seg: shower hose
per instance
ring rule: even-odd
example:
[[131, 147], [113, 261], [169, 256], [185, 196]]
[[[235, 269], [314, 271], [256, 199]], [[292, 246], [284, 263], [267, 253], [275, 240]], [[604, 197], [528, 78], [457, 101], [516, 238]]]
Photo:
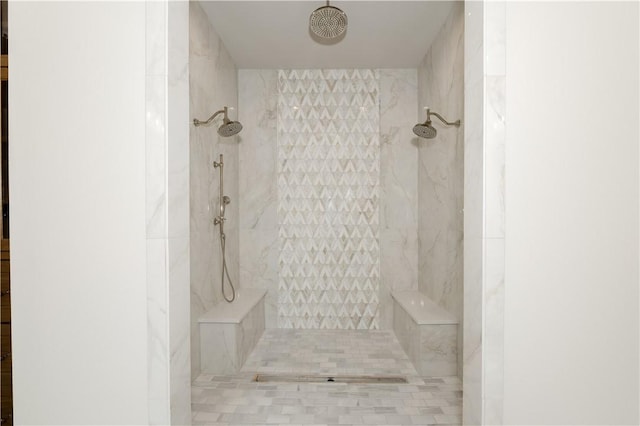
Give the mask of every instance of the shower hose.
[[[225, 252], [226, 244], [226, 236], [221, 226], [220, 231], [220, 240], [222, 256], [222, 272], [221, 276], [222, 284], [221, 291], [222, 289], [222, 294], [225, 300], [230, 303], [234, 301], [236, 296], [235, 289], [231, 279], [229, 275], [228, 269], [226, 263], [226, 250]], [[225, 274], [232, 291], [232, 295], [229, 299], [225, 292]]]

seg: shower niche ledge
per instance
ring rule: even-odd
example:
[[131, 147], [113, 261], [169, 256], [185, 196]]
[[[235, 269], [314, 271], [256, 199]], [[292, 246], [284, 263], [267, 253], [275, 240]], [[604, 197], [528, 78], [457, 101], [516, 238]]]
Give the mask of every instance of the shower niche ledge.
[[433, 377], [457, 375], [457, 344], [458, 322], [455, 316], [439, 306], [422, 293], [417, 291], [398, 291], [392, 293], [393, 303], [393, 328], [398, 340], [420, 375]]
[[235, 302], [229, 303], [223, 301], [215, 305], [203, 315], [199, 319], [200, 346], [201, 352], [201, 373], [224, 375], [237, 373], [241, 368], [262, 334], [265, 328], [264, 299], [266, 289], [238, 289]]

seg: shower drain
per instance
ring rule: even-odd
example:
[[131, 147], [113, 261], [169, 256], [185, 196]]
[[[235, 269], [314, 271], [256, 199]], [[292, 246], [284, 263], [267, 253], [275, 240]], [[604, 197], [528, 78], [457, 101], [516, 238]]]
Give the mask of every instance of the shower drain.
[[365, 384], [377, 383], [380, 384], [400, 384], [407, 383], [406, 378], [397, 376], [339, 376], [317, 375], [298, 375], [276, 374], [257, 374], [254, 379], [255, 382], [295, 382], [318, 383], [342, 383]]

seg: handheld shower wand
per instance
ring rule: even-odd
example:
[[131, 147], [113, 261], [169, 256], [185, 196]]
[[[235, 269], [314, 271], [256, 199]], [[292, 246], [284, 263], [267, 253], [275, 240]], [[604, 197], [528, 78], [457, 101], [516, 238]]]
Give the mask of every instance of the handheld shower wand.
[[[214, 218], [214, 225], [220, 225], [219, 231], [222, 256], [222, 269], [221, 276], [222, 294], [225, 300], [230, 303], [235, 300], [236, 294], [234, 286], [229, 274], [226, 262], [226, 236], [224, 232], [224, 223], [226, 219], [225, 215], [226, 207], [231, 201], [230, 197], [224, 195], [223, 167], [224, 168], [223, 156], [221, 153], [219, 157], [219, 162], [214, 161], [213, 166], [220, 169], [220, 198], [219, 215]], [[231, 288], [232, 294], [230, 298], [228, 298], [225, 292], [225, 274]]]

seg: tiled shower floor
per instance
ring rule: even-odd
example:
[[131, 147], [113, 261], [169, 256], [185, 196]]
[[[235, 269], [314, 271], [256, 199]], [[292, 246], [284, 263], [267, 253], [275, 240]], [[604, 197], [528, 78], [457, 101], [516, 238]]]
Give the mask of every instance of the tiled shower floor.
[[[285, 330], [266, 330], [239, 374], [226, 376], [199, 375], [192, 387], [192, 424], [231, 425], [361, 425], [366, 424], [403, 425], [460, 424], [462, 396], [460, 380], [454, 377], [436, 378], [420, 378], [392, 332], [384, 331], [365, 331]], [[332, 375], [402, 376], [407, 378], [407, 384], [286, 383], [259, 383], [252, 381], [257, 373], [269, 374]]]

